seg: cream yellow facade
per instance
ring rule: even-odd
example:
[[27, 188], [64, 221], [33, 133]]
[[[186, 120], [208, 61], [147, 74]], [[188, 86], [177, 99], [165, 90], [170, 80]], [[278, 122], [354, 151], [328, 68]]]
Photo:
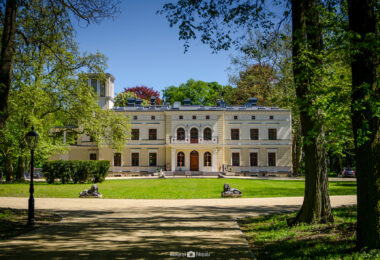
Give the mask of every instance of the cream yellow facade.
[[[218, 106], [206, 106], [192, 105], [187, 100], [183, 105], [177, 102], [173, 105], [164, 105], [158, 106], [153, 99], [150, 107], [142, 107], [139, 101], [130, 99], [128, 107], [114, 107], [108, 103], [106, 109], [111, 109], [130, 118], [132, 133], [131, 140], [126, 140], [124, 150], [119, 153], [106, 145], [98, 147], [92, 142], [88, 136], [80, 136], [77, 145], [73, 145], [68, 153], [64, 155], [57, 155], [55, 159], [80, 160], [109, 160], [111, 164], [110, 172], [119, 175], [137, 175], [150, 174], [161, 169], [165, 171], [167, 175], [185, 174], [214, 175], [221, 171], [231, 174], [258, 176], [267, 175], [287, 175], [291, 173], [291, 114], [289, 110], [272, 107], [256, 106], [256, 100], [251, 98], [247, 104], [240, 106], [229, 106], [222, 101], [218, 102]], [[113, 97], [106, 99], [111, 102]]]

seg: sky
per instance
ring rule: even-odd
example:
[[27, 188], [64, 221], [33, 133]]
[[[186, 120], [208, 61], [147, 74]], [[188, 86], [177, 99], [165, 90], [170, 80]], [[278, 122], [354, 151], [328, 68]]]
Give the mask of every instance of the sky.
[[120, 93], [127, 87], [131, 87], [145, 85], [161, 92], [166, 87], [173, 85], [177, 86], [191, 78], [208, 82], [215, 81], [223, 85], [229, 84], [228, 79], [229, 73], [228, 69], [231, 65], [231, 55], [236, 56], [236, 50], [224, 51], [213, 54], [209, 46], [202, 44], [199, 40], [192, 41], [188, 52], [184, 53], [183, 41], [178, 40], [178, 28], [170, 28], [165, 16], [156, 13], [167, 0], [122, 0], [121, 8], [121, 14], [114, 19], [107, 19], [98, 24], [91, 24], [87, 26], [76, 26], [76, 37], [81, 52], [102, 52], [108, 59], [108, 68], [106, 72], [111, 73], [115, 78], [115, 92]]

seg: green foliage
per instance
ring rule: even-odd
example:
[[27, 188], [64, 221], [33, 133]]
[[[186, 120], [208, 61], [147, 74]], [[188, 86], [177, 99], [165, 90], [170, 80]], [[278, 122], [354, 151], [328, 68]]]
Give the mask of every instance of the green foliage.
[[189, 79], [186, 83], [184, 83], [179, 86], [169, 86], [163, 90], [163, 98], [168, 102], [172, 104], [177, 101], [182, 103], [186, 99], [191, 99], [192, 104], [196, 104], [208, 106], [214, 106], [217, 104], [217, 100], [222, 98], [228, 103], [233, 97], [232, 93], [233, 89], [231, 86], [223, 86], [215, 82], [211, 82], [197, 81], [193, 79]]
[[104, 181], [105, 177], [107, 176], [110, 165], [110, 162], [105, 160], [95, 161], [90, 160], [88, 161], [82, 161], [76, 160], [68, 161], [59, 160], [55, 161], [48, 161], [44, 163], [43, 168], [43, 173], [46, 179], [47, 183], [54, 183], [56, 179], [60, 179], [63, 184], [68, 183], [71, 181], [75, 183], [83, 183], [89, 181], [94, 183], [98, 183]]
[[[127, 92], [122, 92], [116, 95], [115, 100], [115, 107], [126, 107], [128, 104], [128, 98], [137, 98], [137, 95], [133, 92], [129, 91]], [[148, 106], [150, 105], [150, 101], [146, 100], [147, 99], [142, 99], [142, 105], [144, 106]]]

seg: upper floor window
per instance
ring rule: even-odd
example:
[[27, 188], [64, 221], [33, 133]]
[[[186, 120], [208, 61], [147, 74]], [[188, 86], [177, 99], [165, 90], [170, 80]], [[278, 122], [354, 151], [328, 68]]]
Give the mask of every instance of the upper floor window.
[[101, 82], [100, 85], [100, 97], [105, 97], [105, 82]]
[[91, 79], [91, 87], [92, 87], [94, 92], [97, 93], [97, 79]]
[[177, 131], [177, 140], [185, 140], [185, 130], [182, 128], [178, 128]]
[[273, 120], [274, 118], [273, 114], [272, 116], [271, 114], [269, 117], [270, 120]]
[[95, 153], [90, 153], [90, 160], [97, 160], [97, 154]]
[[179, 167], [183, 167], [185, 164], [185, 156], [183, 152], [179, 152], [177, 155], [177, 166]]
[[139, 166], [139, 153], [132, 153], [131, 156], [132, 166]]
[[132, 129], [131, 134], [131, 140], [139, 140], [139, 129]]
[[255, 152], [251, 153], [250, 154], [250, 166], [258, 166], [258, 154]]
[[205, 118], [207, 119], [205, 120], [207, 120], [211, 119], [210, 118], [209, 114], [208, 116], [207, 114]]
[[252, 120], [255, 120], [256, 118], [253, 114], [251, 117]]
[[231, 129], [231, 140], [239, 140], [239, 129]]
[[183, 115], [180, 115], [179, 118], [181, 120], [183, 120]]
[[204, 166], [209, 167], [207, 166], [212, 166], [212, 160], [211, 153], [209, 152], [205, 152], [204, 155]]
[[276, 153], [273, 152], [269, 152], [268, 155], [268, 166], [276, 166]]
[[259, 138], [259, 130], [257, 129], [250, 129], [250, 139], [253, 140], [258, 140]]
[[271, 140], [277, 140], [277, 130], [275, 129], [268, 129], [268, 139]]
[[236, 114], [234, 117], [234, 120], [237, 120], [238, 118], [238, 116]]
[[149, 153], [149, 166], [157, 166], [157, 153]]
[[114, 153], [114, 159], [113, 157], [114, 161], [114, 166], [121, 166], [121, 153]]
[[232, 166], [240, 166], [240, 153], [232, 153]]
[[203, 134], [203, 136], [204, 140], [209, 141], [212, 139], [212, 132], [210, 128], [205, 128]]
[[192, 117], [193, 120], [196, 120], [197, 118], [196, 114], [195, 116], [194, 114]]
[[133, 120], [137, 120], [138, 118], [135, 114], [133, 117]]
[[155, 120], [157, 118], [155, 116], [151, 116], [151, 120]]
[[157, 129], [149, 129], [149, 140], [157, 140]]

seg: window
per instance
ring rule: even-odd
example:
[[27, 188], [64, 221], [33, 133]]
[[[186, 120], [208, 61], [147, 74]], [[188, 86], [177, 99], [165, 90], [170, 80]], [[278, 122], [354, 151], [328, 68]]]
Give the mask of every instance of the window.
[[183, 115], [180, 115], [179, 118], [181, 120], [183, 120]]
[[210, 141], [212, 138], [212, 132], [210, 128], [205, 128], [207, 129], [204, 129], [203, 137], [205, 141]]
[[251, 153], [250, 154], [250, 166], [258, 166], [258, 154], [255, 152]]
[[157, 166], [157, 153], [149, 153], [149, 166]]
[[273, 115], [270, 115], [269, 118], [271, 120], [275, 119], [274, 118]]
[[205, 154], [204, 152], [204, 166], [209, 167], [207, 166], [212, 166], [212, 159], [211, 154], [210, 152], [206, 152]]
[[276, 153], [273, 152], [269, 152], [268, 155], [268, 166], [276, 166]]
[[238, 118], [238, 116], [236, 114], [234, 117], [234, 120], [237, 120]]
[[251, 117], [252, 120], [255, 120], [256, 118], [253, 114]]
[[100, 97], [105, 97], [105, 82], [101, 82], [100, 85]]
[[240, 153], [232, 153], [232, 166], [240, 166]]
[[253, 140], [258, 140], [259, 138], [259, 133], [258, 129], [250, 129], [250, 139]]
[[190, 143], [198, 143], [198, 129], [196, 128], [192, 128], [190, 131]]
[[151, 120], [155, 120], [156, 119], [155, 116], [151, 116]]
[[91, 79], [91, 87], [92, 87], [94, 92], [97, 93], [97, 80], [95, 79]]
[[149, 140], [157, 140], [157, 129], [149, 129]]
[[193, 120], [196, 120], [197, 118], [194, 114], [192, 117]]
[[121, 153], [114, 153], [114, 159], [113, 157], [114, 162], [114, 166], [121, 166]]
[[179, 152], [177, 155], [177, 166], [179, 167], [183, 167], [185, 164], [185, 156], [183, 152]]
[[132, 129], [131, 134], [131, 140], [139, 140], [139, 129]]
[[139, 166], [139, 153], [133, 153], [131, 154], [132, 160], [132, 166]]
[[137, 120], [139, 118], [136, 116], [137, 115], [133, 116], [133, 120]]
[[277, 140], [277, 133], [276, 129], [268, 129], [268, 139], [271, 140]]
[[177, 140], [185, 140], [185, 130], [182, 128], [178, 128], [177, 131]]
[[205, 118], [207, 119], [205, 120], [207, 120], [211, 119], [210, 118], [209, 114], [208, 116], [207, 114]]
[[231, 140], [239, 140], [239, 129], [231, 129]]
[[97, 154], [95, 153], [90, 153], [90, 160], [97, 160]]

